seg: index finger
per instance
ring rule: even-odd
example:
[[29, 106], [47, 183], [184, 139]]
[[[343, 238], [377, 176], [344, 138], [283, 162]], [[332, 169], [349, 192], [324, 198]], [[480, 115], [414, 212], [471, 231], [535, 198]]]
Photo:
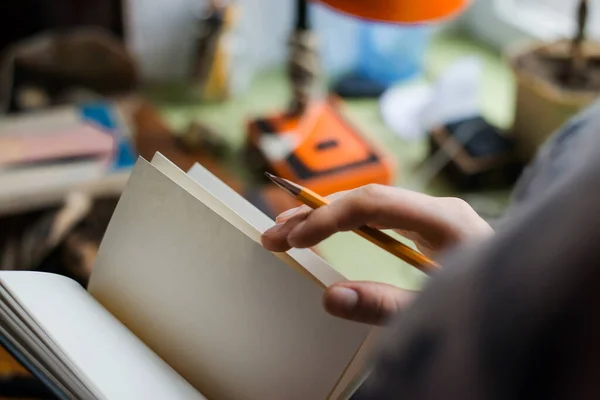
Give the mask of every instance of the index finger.
[[[313, 209], [306, 205], [301, 205], [301, 206], [288, 210], [282, 213], [276, 217], [276, 223], [280, 224], [286, 222], [291, 219], [302, 215], [309, 214]], [[342, 191], [330, 195], [325, 198], [330, 202], [332, 202], [336, 200], [341, 198], [349, 193], [351, 191]]]
[[365, 225], [377, 225], [390, 226], [411, 231], [436, 230], [438, 223], [433, 216], [432, 208], [436, 208], [431, 197], [426, 195], [395, 188], [377, 185], [369, 185], [355, 190], [327, 205], [313, 211], [288, 234], [288, 242], [292, 247], [303, 248], [314, 246], [335, 233], [353, 230]]

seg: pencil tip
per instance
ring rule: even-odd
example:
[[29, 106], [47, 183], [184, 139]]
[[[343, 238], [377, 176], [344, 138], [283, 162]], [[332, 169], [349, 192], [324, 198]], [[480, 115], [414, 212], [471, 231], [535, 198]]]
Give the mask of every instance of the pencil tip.
[[290, 182], [286, 180], [269, 173], [270, 172], [265, 172], [265, 175], [271, 179], [274, 183], [285, 190], [289, 191], [291, 193], [296, 196], [301, 192], [300, 188]]

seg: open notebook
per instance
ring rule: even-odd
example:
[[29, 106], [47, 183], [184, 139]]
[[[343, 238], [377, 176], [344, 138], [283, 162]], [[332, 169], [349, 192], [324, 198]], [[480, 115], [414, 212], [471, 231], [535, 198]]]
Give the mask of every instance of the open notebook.
[[321, 305], [323, 287], [345, 279], [310, 250], [296, 250], [274, 255], [259, 244], [260, 234], [274, 222], [200, 166], [196, 165], [186, 174], [158, 153], [150, 163], [140, 158], [133, 171], [103, 240], [88, 292], [67, 278], [55, 275], [27, 272], [0, 272], [0, 341], [62, 399], [192, 399], [229, 400], [333, 399], [348, 398], [367, 373], [368, 357], [377, 333], [367, 326], [337, 319], [326, 314]]

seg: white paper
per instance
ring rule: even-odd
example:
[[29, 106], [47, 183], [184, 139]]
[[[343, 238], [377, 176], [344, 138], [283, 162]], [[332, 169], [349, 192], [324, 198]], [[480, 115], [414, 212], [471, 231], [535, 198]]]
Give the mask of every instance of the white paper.
[[152, 165], [140, 159], [119, 203], [102, 244], [90, 284], [91, 293], [138, 336], [211, 400], [226, 399], [265, 400], [326, 399], [368, 335], [369, 327], [330, 317], [322, 307], [322, 289], [290, 267], [185, 189], [180, 182], [190, 179], [182, 170], [177, 183]]
[[382, 95], [380, 102], [380, 109], [382, 117], [387, 126], [399, 136], [406, 140], [417, 140], [423, 138], [427, 133], [422, 124], [421, 117], [424, 108], [431, 100], [433, 96], [433, 91], [430, 86], [424, 84], [420, 85], [405, 87], [406, 86], [394, 87], [388, 90]]
[[443, 125], [457, 121], [475, 117], [482, 114], [482, 103], [480, 93], [480, 88], [482, 73], [481, 61], [475, 57], [466, 57], [454, 63], [431, 85], [403, 86], [394, 87], [385, 92], [380, 101], [380, 106], [382, 117], [387, 126], [399, 136], [406, 140], [414, 140], [423, 138], [430, 131]]
[[449, 123], [474, 117], [481, 115], [482, 104], [480, 94], [482, 67], [481, 61], [475, 57], [467, 57], [455, 63], [442, 74], [433, 87], [432, 97], [423, 110], [421, 117], [423, 128], [427, 131]]
[[51, 337], [87, 381], [92, 382], [96, 389], [106, 400], [138, 400], [167, 399], [182, 400], [205, 399], [193, 387], [155, 354], [90, 296], [82, 287], [72, 280], [58, 275], [30, 272], [12, 272], [2, 271], [0, 275], [0, 279], [9, 289], [24, 309], [33, 316], [38, 325]]

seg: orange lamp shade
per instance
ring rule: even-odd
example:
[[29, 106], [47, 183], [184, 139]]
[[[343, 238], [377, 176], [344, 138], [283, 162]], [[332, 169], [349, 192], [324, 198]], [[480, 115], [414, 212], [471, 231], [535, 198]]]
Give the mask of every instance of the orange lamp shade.
[[341, 12], [357, 17], [370, 20], [393, 23], [402, 23], [407, 24], [429, 22], [448, 18], [457, 14], [467, 6], [470, 0], [318, 0], [321, 2]]

